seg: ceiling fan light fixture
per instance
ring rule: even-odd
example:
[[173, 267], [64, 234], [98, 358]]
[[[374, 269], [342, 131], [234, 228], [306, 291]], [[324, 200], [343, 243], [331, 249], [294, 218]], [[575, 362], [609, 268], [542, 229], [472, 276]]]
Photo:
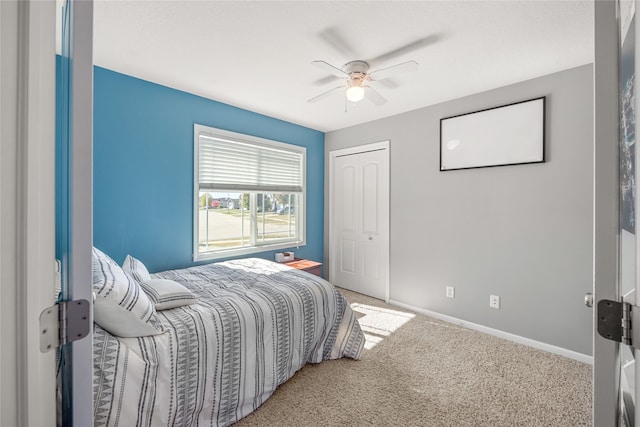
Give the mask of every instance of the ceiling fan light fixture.
[[363, 87], [358, 85], [353, 85], [348, 88], [346, 92], [346, 97], [349, 101], [354, 102], [358, 102], [364, 98], [365, 91]]

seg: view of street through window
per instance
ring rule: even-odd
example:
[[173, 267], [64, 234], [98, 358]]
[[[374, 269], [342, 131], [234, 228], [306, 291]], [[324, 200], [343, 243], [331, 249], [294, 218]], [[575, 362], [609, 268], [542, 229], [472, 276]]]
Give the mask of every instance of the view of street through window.
[[[198, 232], [199, 250], [204, 251], [233, 248], [251, 245], [251, 231], [250, 199], [248, 194], [230, 194], [206, 193], [200, 192], [200, 198]], [[288, 239], [296, 236], [296, 211], [295, 196], [287, 194], [283, 195], [271, 195], [256, 194], [256, 220], [257, 232], [255, 236], [256, 244], [262, 244], [283, 239]]]

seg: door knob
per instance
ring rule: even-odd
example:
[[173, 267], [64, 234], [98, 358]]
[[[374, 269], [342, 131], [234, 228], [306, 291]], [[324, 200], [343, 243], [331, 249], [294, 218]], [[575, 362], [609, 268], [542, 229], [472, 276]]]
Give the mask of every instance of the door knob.
[[589, 292], [585, 294], [584, 301], [585, 305], [590, 308], [593, 306], [593, 294], [590, 292]]
[[369, 235], [368, 240], [373, 240], [372, 236], [370, 236]]

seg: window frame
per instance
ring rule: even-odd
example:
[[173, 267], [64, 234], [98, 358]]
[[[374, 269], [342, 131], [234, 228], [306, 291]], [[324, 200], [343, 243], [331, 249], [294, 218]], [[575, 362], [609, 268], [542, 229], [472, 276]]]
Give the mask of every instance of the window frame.
[[[194, 261], [214, 260], [238, 256], [254, 254], [276, 250], [302, 246], [306, 246], [306, 172], [307, 166], [306, 147], [220, 129], [194, 123], [194, 146], [193, 164], [194, 168], [192, 204], [193, 212], [192, 257]], [[250, 204], [249, 214], [252, 245], [204, 252], [199, 252], [199, 206], [200, 180], [199, 176], [200, 146], [200, 133], [204, 133], [213, 138], [218, 137], [238, 141], [242, 143], [298, 152], [302, 157], [301, 165], [302, 193], [292, 192], [298, 196], [296, 224], [296, 238], [283, 241], [259, 244], [257, 233], [258, 228], [257, 213], [257, 203]], [[255, 191], [218, 188], [215, 192], [248, 193], [254, 198], [257, 193], [268, 194], [268, 191]]]

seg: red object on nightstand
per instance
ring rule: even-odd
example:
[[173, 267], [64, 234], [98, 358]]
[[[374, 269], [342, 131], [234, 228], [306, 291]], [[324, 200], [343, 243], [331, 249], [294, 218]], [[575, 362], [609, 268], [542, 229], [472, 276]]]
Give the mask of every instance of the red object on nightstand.
[[322, 263], [304, 259], [296, 258], [294, 260], [286, 262], [284, 264], [299, 270], [303, 270], [313, 274], [321, 277], [322, 273]]

